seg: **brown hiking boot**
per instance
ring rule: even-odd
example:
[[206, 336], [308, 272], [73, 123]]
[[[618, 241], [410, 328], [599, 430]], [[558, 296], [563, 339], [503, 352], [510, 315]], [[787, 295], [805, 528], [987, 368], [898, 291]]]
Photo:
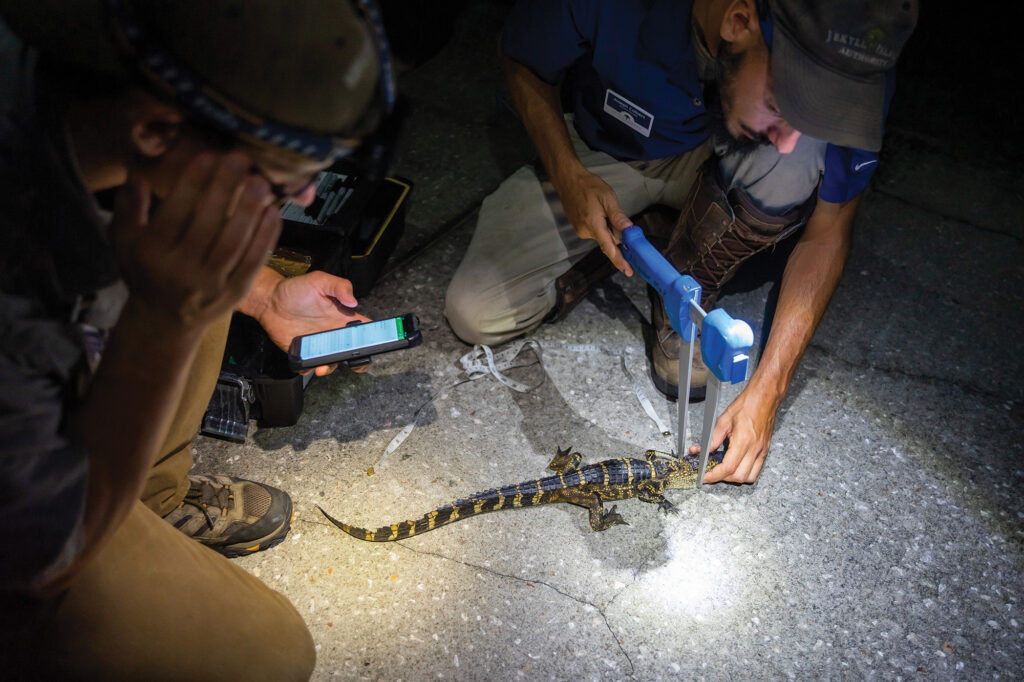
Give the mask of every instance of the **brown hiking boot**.
[[[712, 159], [702, 167], [672, 234], [665, 256], [679, 272], [690, 275], [702, 286], [701, 307], [708, 312], [715, 306], [723, 287], [747, 259], [790, 235], [806, 222], [815, 205], [816, 193], [806, 203], [780, 216], [771, 216], [758, 209], [744, 192], [734, 188], [726, 195], [718, 179], [716, 159]], [[652, 378], [656, 386], [669, 397], [678, 397], [678, 369], [680, 340], [668, 322], [661, 297], [651, 289], [653, 334], [648, 344]], [[698, 343], [695, 347], [690, 401], [704, 400], [708, 369], [702, 362]]]
[[[648, 286], [648, 294], [651, 305], [652, 326], [649, 332], [652, 338], [648, 339], [645, 333], [645, 339], [649, 354], [651, 378], [657, 389], [671, 399], [678, 399], [678, 382], [679, 360], [682, 345], [680, 336], [670, 326], [661, 296], [652, 287]], [[709, 371], [702, 359], [698, 335], [695, 339], [689, 402], [699, 402], [705, 400], [707, 378]]]
[[246, 480], [222, 475], [208, 476], [189, 476], [190, 486], [185, 498], [177, 507], [163, 518], [186, 534], [227, 557], [238, 557], [269, 548], [281, 543], [289, 531], [292, 515], [292, 503], [288, 494], [276, 488]]

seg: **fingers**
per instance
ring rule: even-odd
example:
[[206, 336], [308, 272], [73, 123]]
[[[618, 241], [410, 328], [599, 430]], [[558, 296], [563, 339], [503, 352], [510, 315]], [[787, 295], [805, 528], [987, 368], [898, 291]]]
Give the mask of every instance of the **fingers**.
[[[734, 448], [729, 448], [725, 455], [722, 462], [709, 472], [705, 474], [704, 483], [710, 483], [717, 482], [724, 479], [734, 471], [733, 461], [730, 455]], [[730, 432], [730, 426], [723, 414], [716, 422], [709, 444], [709, 454], [714, 452], [720, 447]], [[697, 447], [698, 453], [701, 448]]]
[[615, 241], [610, 230], [606, 228], [602, 231], [598, 232], [596, 239], [601, 250], [615, 266], [618, 270], [630, 276], [633, 272], [631, 267], [625, 259]]
[[[353, 294], [353, 289], [351, 281], [343, 278], [331, 275], [322, 271], [318, 271], [322, 283], [324, 295], [333, 298], [347, 308], [353, 308], [357, 306], [358, 302]], [[363, 318], [356, 313], [355, 317], [361, 319]], [[369, 321], [368, 318], [362, 321]]]
[[223, 214], [219, 217], [221, 227], [209, 235], [210, 241], [204, 253], [204, 262], [225, 273], [233, 271], [245, 253], [257, 230], [264, 216], [269, 189], [265, 180], [256, 176], [249, 176], [242, 182], [237, 204], [233, 212], [225, 218]]
[[633, 271], [617, 246], [619, 233], [632, 223], [619, 206], [614, 190], [600, 177], [589, 172], [584, 172], [573, 182], [563, 188], [559, 193], [566, 216], [580, 238], [596, 240], [600, 249], [618, 269], [628, 275], [632, 275]]
[[207, 191], [199, 200], [182, 245], [184, 249], [202, 262], [204, 270], [233, 296], [239, 298], [247, 293], [253, 279], [277, 241], [281, 227], [279, 211], [270, 205], [270, 189], [266, 179], [250, 174], [251, 162], [244, 153], [229, 153], [221, 159]]
[[[299, 370], [298, 374], [304, 376], [310, 374], [311, 372], [320, 377], [330, 375], [337, 369], [338, 364], [316, 366], [314, 369]], [[356, 373], [363, 373], [369, 370], [369, 364], [365, 365], [361, 365], [350, 369]]]
[[629, 227], [633, 224], [632, 220], [623, 212], [616, 202], [611, 206], [609, 206], [608, 215], [608, 220], [618, 233]]
[[705, 475], [704, 483], [712, 483], [722, 481], [737, 483], [753, 483], [757, 478], [763, 466], [767, 452], [767, 446], [763, 446], [756, 442], [752, 442], [747, 438], [740, 437], [729, 443], [728, 447], [721, 463]]
[[715, 483], [724, 480], [730, 480], [738, 465], [741, 457], [737, 449], [730, 448], [726, 452], [722, 462], [705, 474], [703, 481], [706, 484]]
[[623, 230], [632, 225], [632, 220], [621, 210], [613, 193], [605, 203], [605, 214], [612, 229], [605, 226], [602, 233], [608, 236], [608, 242], [603, 244], [599, 240], [602, 250], [618, 269], [628, 276], [633, 276], [633, 270], [622, 254], [617, 244], [621, 241], [620, 235]]
[[248, 244], [243, 244], [244, 250], [236, 266], [225, 283], [226, 287], [232, 290], [239, 298], [247, 293], [256, 275], [265, 262], [277, 241], [282, 227], [279, 211], [274, 207], [268, 205], [263, 211], [258, 225], [254, 231]]
[[334, 372], [338, 365], [336, 364], [332, 364], [330, 365], [322, 365], [315, 368], [315, 375], [321, 377], [326, 376]]
[[[260, 199], [270, 191], [266, 181], [261, 178], [249, 176], [250, 161], [244, 154], [233, 152], [222, 157], [205, 191], [196, 199], [194, 212], [186, 227], [182, 240], [182, 247], [208, 264], [219, 266], [225, 259], [230, 260], [233, 248], [237, 249], [239, 242], [248, 243], [245, 234], [258, 219], [262, 211]], [[231, 209], [241, 191], [240, 204], [232, 211]]]
[[111, 227], [111, 235], [113, 240], [127, 243], [133, 242], [144, 234], [148, 219], [150, 200], [150, 189], [148, 183], [136, 173], [131, 173], [126, 183], [118, 191], [115, 198], [114, 211]]
[[[766, 438], [759, 435], [762, 431], [748, 423], [741, 412], [730, 407], [716, 422], [709, 447], [710, 452], [714, 452], [725, 443], [727, 449], [721, 462], [704, 476], [704, 483], [713, 483], [721, 481], [736, 483], [753, 483], [757, 478], [762, 467], [770, 445], [770, 435]], [[770, 434], [770, 424], [767, 429]]]
[[188, 164], [171, 192], [161, 206], [159, 221], [155, 221], [149, 237], [164, 244], [169, 248], [178, 244], [195, 211], [195, 207], [209, 185], [218, 166], [217, 156], [208, 153], [198, 155]]

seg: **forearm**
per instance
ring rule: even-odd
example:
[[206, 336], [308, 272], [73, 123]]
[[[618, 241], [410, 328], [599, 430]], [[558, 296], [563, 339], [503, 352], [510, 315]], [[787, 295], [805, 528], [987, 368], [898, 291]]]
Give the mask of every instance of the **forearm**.
[[165, 440], [179, 404], [193, 358], [203, 332], [203, 328], [189, 329], [173, 324], [129, 299], [118, 323], [112, 331], [99, 368], [80, 407], [71, 415], [71, 435], [88, 450], [90, 470], [83, 521], [86, 556], [117, 528], [140, 495], [144, 483]]
[[530, 69], [507, 57], [502, 57], [507, 84], [513, 100], [527, 133], [533, 142], [556, 190], [575, 174], [585, 170], [574, 150], [565, 121], [557, 88], [547, 83], [534, 74]]
[[855, 204], [856, 200], [838, 207], [836, 212], [815, 213], [803, 237], [790, 256], [784, 271], [775, 317], [764, 353], [750, 382], [749, 388], [777, 406], [785, 395], [801, 358], [817, 327], [840, 280], [850, 246], [850, 231]]

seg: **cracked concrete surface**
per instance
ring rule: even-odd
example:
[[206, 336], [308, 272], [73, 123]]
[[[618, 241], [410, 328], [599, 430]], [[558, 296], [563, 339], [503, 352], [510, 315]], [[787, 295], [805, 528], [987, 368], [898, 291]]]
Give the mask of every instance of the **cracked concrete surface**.
[[[423, 321], [423, 346], [376, 359], [366, 375], [340, 373], [309, 384], [303, 417], [295, 428], [255, 430], [243, 446], [198, 439], [197, 468], [265, 480], [290, 492], [297, 508], [293, 532], [281, 546], [238, 562], [291, 599], [312, 630], [319, 656], [314, 679], [666, 679], [861, 678], [1018, 679], [1024, 669], [1024, 551], [1024, 393], [1020, 379], [1022, 194], [1019, 166], [1008, 158], [965, 156], [917, 120], [916, 109], [893, 109], [883, 162], [860, 209], [853, 251], [840, 285], [777, 417], [771, 455], [757, 486], [670, 494], [680, 513], [667, 516], [636, 499], [617, 503], [629, 525], [594, 534], [583, 509], [561, 505], [483, 515], [396, 543], [370, 544], [345, 536], [323, 519], [314, 505], [349, 523], [374, 527], [404, 520], [476, 490], [540, 477], [557, 447], [574, 446], [589, 462], [672, 447], [641, 408], [633, 392], [634, 378], [672, 426], [676, 407], [660, 397], [648, 378], [640, 322], [648, 307], [641, 282], [615, 275], [561, 323], [536, 330], [544, 363], [510, 373], [540, 387], [520, 395], [489, 378], [461, 384], [457, 359], [469, 349], [455, 339], [442, 318], [443, 291], [472, 234], [472, 211], [486, 193], [533, 153], [496, 102], [500, 81], [492, 47], [505, 5], [470, 2], [451, 46], [401, 83], [417, 106], [398, 171], [415, 182], [407, 235], [394, 262], [404, 263], [360, 303], [371, 317], [415, 310]], [[723, 306], [758, 329], [767, 287], [727, 297]], [[383, 450], [423, 404], [409, 439], [382, 461]], [[912, 99], [925, 86], [905, 77], [897, 96]], [[690, 415], [699, 430], [700, 404]], [[738, 393], [728, 386], [722, 404]]]

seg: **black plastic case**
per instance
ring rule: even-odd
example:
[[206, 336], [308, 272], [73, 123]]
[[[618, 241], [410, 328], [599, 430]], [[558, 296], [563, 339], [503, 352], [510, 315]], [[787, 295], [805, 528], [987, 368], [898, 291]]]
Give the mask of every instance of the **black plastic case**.
[[[309, 270], [322, 270], [351, 280], [355, 297], [363, 296], [372, 288], [403, 233], [407, 201], [412, 185], [402, 178], [388, 177], [374, 183], [365, 182], [339, 164], [325, 172], [318, 180], [316, 201], [308, 208], [287, 203], [282, 210], [283, 231], [271, 265], [287, 276], [300, 274]], [[299, 375], [290, 369], [286, 353], [276, 347], [256, 321], [237, 312], [232, 319], [219, 379], [201, 426], [201, 434], [234, 442], [244, 442], [252, 418], [262, 427], [291, 426], [297, 422], [303, 407], [303, 391], [313, 374]]]

